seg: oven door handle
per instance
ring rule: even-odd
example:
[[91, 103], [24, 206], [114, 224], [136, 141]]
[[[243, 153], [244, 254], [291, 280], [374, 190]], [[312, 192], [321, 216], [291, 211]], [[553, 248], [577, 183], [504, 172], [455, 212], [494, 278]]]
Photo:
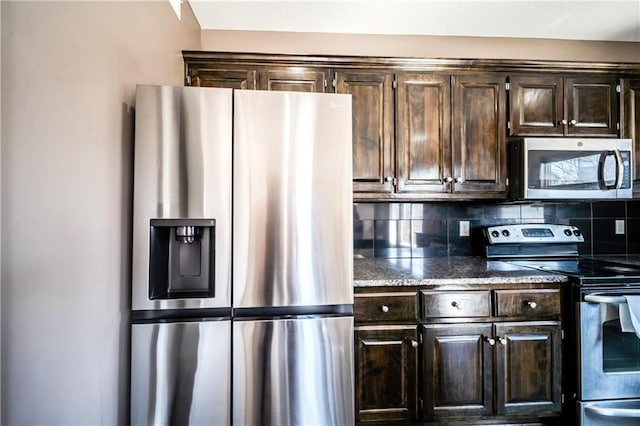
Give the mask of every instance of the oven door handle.
[[625, 418], [640, 418], [640, 409], [608, 408], [591, 405], [585, 405], [585, 412], [594, 414], [598, 415], [602, 417]]
[[627, 303], [626, 297], [620, 296], [608, 296], [597, 294], [588, 294], [584, 296], [584, 301], [592, 303], [614, 304]]

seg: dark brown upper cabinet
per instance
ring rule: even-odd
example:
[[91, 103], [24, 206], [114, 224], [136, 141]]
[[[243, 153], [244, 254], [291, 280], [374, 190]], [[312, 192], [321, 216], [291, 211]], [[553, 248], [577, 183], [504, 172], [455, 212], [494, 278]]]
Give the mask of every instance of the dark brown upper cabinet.
[[567, 136], [614, 137], [618, 136], [618, 77], [609, 75], [589, 75], [566, 77], [544, 74], [542, 75], [514, 75], [510, 77], [510, 110], [509, 114], [510, 128], [510, 136]]
[[209, 65], [205, 66], [190, 66], [187, 82], [192, 86], [243, 89], [312, 92], [325, 92], [327, 85], [327, 72], [322, 69], [299, 67], [255, 67], [249, 66], [245, 68], [238, 66], [226, 65], [222, 64], [218, 66]]
[[327, 86], [327, 74], [324, 70], [299, 67], [285, 67], [281, 68], [271, 68], [258, 72], [258, 88], [264, 90], [291, 91], [324, 93]]
[[640, 197], [640, 150], [639, 146], [640, 142], [640, 79], [625, 79], [622, 83], [623, 91], [622, 101], [623, 121], [624, 124], [621, 129], [621, 137], [625, 138], [629, 138], [633, 140], [635, 149], [634, 192], [634, 198]]
[[393, 74], [386, 72], [377, 72], [354, 70], [336, 71], [335, 78], [335, 89], [336, 93], [352, 94], [352, 108], [353, 178], [354, 197], [358, 197], [360, 193], [379, 194], [392, 192], [394, 180], [394, 152], [393, 125]]
[[396, 117], [397, 171], [397, 193], [430, 193], [448, 197], [452, 195], [466, 197], [471, 193], [475, 197], [499, 197], [506, 192], [506, 76], [498, 74], [441, 75], [426, 73], [397, 74]]

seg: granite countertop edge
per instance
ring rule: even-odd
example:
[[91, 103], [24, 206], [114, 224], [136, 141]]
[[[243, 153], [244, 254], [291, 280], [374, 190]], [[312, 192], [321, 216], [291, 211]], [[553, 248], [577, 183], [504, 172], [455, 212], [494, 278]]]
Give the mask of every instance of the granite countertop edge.
[[372, 258], [354, 259], [354, 287], [379, 287], [424, 286], [491, 285], [529, 283], [558, 283], [568, 281], [568, 276], [536, 270], [513, 265], [506, 262], [490, 260], [477, 257], [447, 257], [449, 258], [397, 259]]

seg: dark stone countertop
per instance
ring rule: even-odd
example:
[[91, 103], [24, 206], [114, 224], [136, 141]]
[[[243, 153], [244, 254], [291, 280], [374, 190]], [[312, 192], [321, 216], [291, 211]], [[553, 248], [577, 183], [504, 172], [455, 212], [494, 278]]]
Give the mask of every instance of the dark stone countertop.
[[563, 282], [567, 281], [567, 277], [562, 275], [544, 272], [517, 266], [504, 262], [475, 257], [443, 257], [439, 258], [397, 258], [393, 259], [377, 258], [354, 258], [354, 287], [399, 286], [446, 285], [491, 284], [520, 283], [544, 283]]
[[609, 261], [611, 262], [622, 263], [627, 265], [640, 266], [640, 254], [629, 254], [627, 255], [600, 255], [590, 256], [590, 258], [597, 260]]

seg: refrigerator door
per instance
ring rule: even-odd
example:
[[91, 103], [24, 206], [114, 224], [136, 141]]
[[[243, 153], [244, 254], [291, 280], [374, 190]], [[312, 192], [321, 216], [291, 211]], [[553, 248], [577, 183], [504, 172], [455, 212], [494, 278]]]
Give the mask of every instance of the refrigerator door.
[[275, 426], [310, 425], [349, 425], [354, 423], [353, 370], [353, 317], [311, 317], [299, 319], [286, 319], [233, 321], [233, 424], [238, 426], [251, 425]]
[[[147, 310], [231, 307], [231, 235], [232, 89], [138, 85], [136, 91], [136, 120], [134, 180], [133, 233], [132, 264], [132, 310]], [[211, 251], [216, 255], [212, 258], [214, 275], [214, 297], [203, 297], [150, 299], [150, 223], [151, 219], [215, 219], [215, 245]]]
[[230, 359], [231, 323], [229, 319], [216, 321], [136, 324], [132, 324], [131, 381], [131, 425], [195, 425], [228, 426], [231, 420], [230, 409]]
[[233, 266], [235, 307], [267, 307], [353, 304], [352, 275], [353, 239], [352, 188], [351, 95], [234, 90], [234, 225]]

